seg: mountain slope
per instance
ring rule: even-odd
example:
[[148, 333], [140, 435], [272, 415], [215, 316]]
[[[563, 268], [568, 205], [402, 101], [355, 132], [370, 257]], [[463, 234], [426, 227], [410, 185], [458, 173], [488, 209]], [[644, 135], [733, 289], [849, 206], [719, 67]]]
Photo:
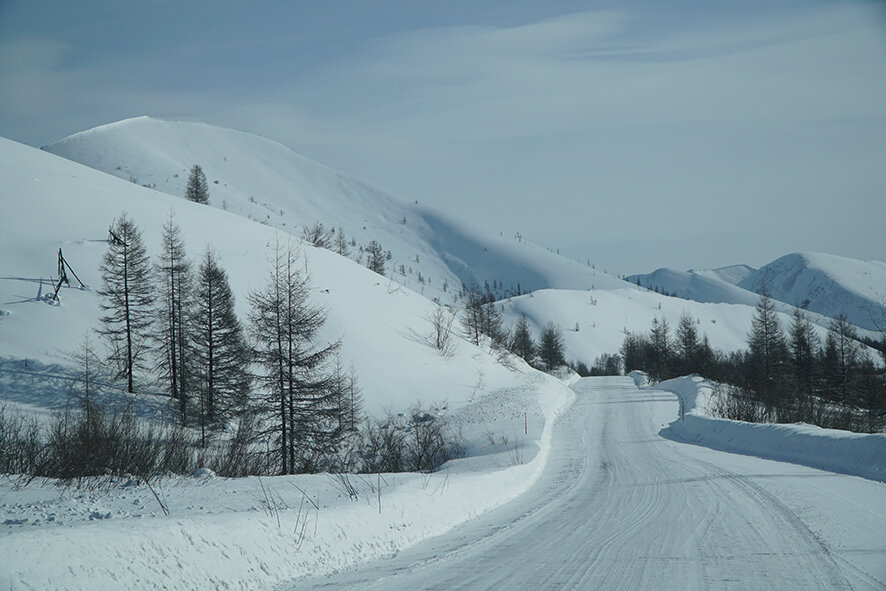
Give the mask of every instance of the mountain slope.
[[584, 289], [604, 283], [622, 285], [618, 279], [529, 243], [517, 235], [480, 229], [414, 203], [404, 203], [385, 191], [303, 157], [280, 144], [252, 134], [195, 123], [165, 121], [140, 116], [75, 134], [43, 148], [47, 151], [175, 196], [183, 196], [190, 167], [196, 163], [203, 167], [209, 183], [211, 205], [289, 232], [300, 233], [302, 228], [320, 220], [326, 227], [342, 228], [347, 237], [357, 240], [350, 257], [361, 260], [360, 248], [374, 239], [392, 254], [386, 265], [386, 274], [398, 282], [447, 303], [458, 290], [473, 279], [501, 297], [519, 292], [548, 288]]
[[733, 285], [737, 285], [742, 280], [757, 270], [743, 263], [738, 265], [733, 265], [712, 269], [707, 269], [695, 270], [691, 269], [687, 272], [702, 276], [717, 279]]
[[[618, 353], [627, 332], [647, 334], [654, 318], [667, 319], [672, 336], [682, 314], [688, 313], [697, 320], [697, 330], [700, 336], [706, 335], [712, 347], [726, 351], [743, 350], [747, 348], [747, 336], [755, 310], [755, 304], [705, 303], [665, 296], [651, 291], [619, 289], [585, 291], [563, 290], [543, 290], [501, 302], [506, 324], [515, 322], [521, 315], [525, 315], [536, 338], [549, 320], [562, 327], [567, 361], [583, 361], [588, 366], [600, 355], [606, 353]], [[788, 326], [791, 318], [786, 312], [778, 312], [782, 326]], [[822, 339], [826, 334], [826, 329], [818, 325], [816, 329]]]
[[[124, 211], [139, 225], [150, 256], [157, 255], [162, 227], [172, 212], [181, 228], [192, 261], [211, 243], [229, 276], [241, 320], [246, 318], [248, 292], [265, 286], [270, 250], [276, 239], [285, 244], [289, 237], [274, 229], [215, 208], [207, 207], [132, 184], [76, 163], [0, 138], [0, 193], [15, 200], [4, 213], [0, 238], [0, 376], [17, 389], [16, 401], [41, 406], [50, 392], [21, 389], [15, 382], [22, 374], [16, 359], [69, 366], [69, 354], [96, 325], [101, 314], [96, 290], [102, 286], [98, 266], [105, 251], [108, 225]], [[525, 380], [524, 370], [507, 371], [486, 352], [458, 339], [455, 356], [445, 359], [429, 344], [431, 301], [329, 251], [305, 245], [301, 247], [300, 267], [308, 269], [312, 279], [312, 302], [326, 307], [329, 317], [320, 337], [326, 341], [343, 337], [342, 354], [344, 366], [354, 363], [370, 411], [405, 408], [417, 401], [432, 403], [447, 399], [456, 404], [477, 394], [476, 377], [481, 372], [488, 388], [509, 387]], [[59, 248], [88, 289], [62, 288], [60, 305], [49, 302], [45, 296], [51, 292]], [[64, 385], [54, 389], [63, 403]]]
[[868, 331], [875, 331], [886, 325], [886, 263], [878, 261], [865, 261], [821, 253], [794, 253], [780, 258], [759, 269], [741, 265], [717, 269], [686, 272], [663, 268], [648, 274], [630, 275], [626, 280], [644, 287], [681, 298], [701, 302], [716, 302], [740, 304], [755, 304], [764, 288], [773, 299], [782, 303], [778, 306], [781, 311], [791, 313], [788, 306], [801, 308], [809, 312], [812, 321], [826, 328], [832, 319], [844, 312], [851, 323]]
[[872, 330], [877, 328], [876, 324], [886, 325], [886, 263], [879, 261], [865, 261], [823, 253], [804, 252], [788, 254], [766, 265], [739, 282], [738, 286], [757, 292], [766, 289], [773, 298], [807, 310], [831, 317], [844, 313], [850, 322], [858, 326]]
[[666, 268], [661, 268], [649, 274], [628, 276], [627, 280], [651, 290], [660, 292], [680, 298], [699, 302], [722, 303], [730, 303], [748, 305], [754, 305], [759, 299], [758, 295], [723, 280], [714, 275], [704, 275], [691, 271], [682, 271]]

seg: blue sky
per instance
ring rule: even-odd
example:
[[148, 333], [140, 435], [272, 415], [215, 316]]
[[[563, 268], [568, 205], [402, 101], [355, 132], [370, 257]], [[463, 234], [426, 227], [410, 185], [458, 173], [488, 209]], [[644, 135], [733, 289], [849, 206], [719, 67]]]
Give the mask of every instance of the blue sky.
[[74, 3], [0, 0], [0, 135], [37, 146], [90, 127], [136, 115], [195, 120], [256, 132], [277, 140], [306, 155], [415, 200], [458, 211], [494, 231], [519, 232], [531, 240], [619, 273], [745, 263], [757, 266], [794, 250], [818, 250], [860, 258], [886, 259], [886, 18], [880, 4], [855, 2], [776, 1], [474, 2], [357, 1], [343, 2], [118, 2], [86, 0]]

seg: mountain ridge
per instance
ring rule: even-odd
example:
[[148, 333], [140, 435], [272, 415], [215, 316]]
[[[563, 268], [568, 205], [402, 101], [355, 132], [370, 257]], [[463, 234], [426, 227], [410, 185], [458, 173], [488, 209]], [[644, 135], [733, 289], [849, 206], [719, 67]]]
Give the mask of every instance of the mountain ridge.
[[[866, 330], [875, 331], [886, 326], [886, 263], [879, 261], [868, 261], [813, 251], [788, 253], [757, 269], [744, 265], [735, 265], [719, 269], [679, 271], [667, 268], [659, 269], [651, 273], [627, 276], [627, 280], [645, 287], [683, 298], [701, 302], [748, 303], [764, 292], [776, 301], [828, 318], [844, 314], [851, 323]], [[728, 280], [746, 271], [745, 277], [734, 283]]]
[[361, 260], [360, 248], [376, 239], [390, 255], [386, 275], [429, 297], [448, 303], [461, 288], [475, 280], [482, 289], [488, 284], [493, 295], [498, 298], [537, 289], [552, 288], [584, 289], [598, 284], [621, 285], [623, 281], [593, 268], [532, 245], [518, 235], [478, 228], [477, 221], [468, 222], [414, 201], [402, 200], [383, 189], [304, 157], [278, 142], [253, 134], [194, 122], [170, 121], [141, 116], [82, 131], [45, 146], [41, 149], [110, 174], [177, 196], [182, 196], [190, 166], [200, 164], [209, 182], [210, 204], [291, 233], [319, 221], [329, 228], [340, 228], [355, 241], [352, 259]]

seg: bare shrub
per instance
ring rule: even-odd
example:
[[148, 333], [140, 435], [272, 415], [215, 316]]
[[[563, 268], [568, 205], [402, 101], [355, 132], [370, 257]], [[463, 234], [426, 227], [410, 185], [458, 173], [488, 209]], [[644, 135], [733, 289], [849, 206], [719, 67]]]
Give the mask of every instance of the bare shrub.
[[446, 462], [464, 455], [464, 447], [460, 435], [454, 434], [442, 416], [435, 416], [417, 407], [412, 410], [409, 417], [402, 415], [390, 415], [384, 420], [368, 425], [365, 432], [366, 448], [362, 471], [367, 472], [403, 472], [407, 471], [426, 472], [434, 471]]
[[433, 312], [429, 312], [427, 319], [431, 324], [432, 328], [429, 340], [442, 356], [447, 358], [452, 356], [454, 352], [453, 330], [452, 327], [457, 315], [450, 309], [438, 304], [434, 306]]
[[406, 470], [406, 445], [405, 441], [406, 435], [405, 430], [394, 417], [390, 416], [385, 420], [367, 424], [365, 431], [366, 451], [362, 468], [364, 472], [402, 472]]
[[16, 412], [9, 411], [4, 403], [0, 408], [0, 473], [9, 474], [33, 475], [44, 461], [45, 447], [40, 427], [36, 419], [32, 417], [26, 417]]
[[719, 384], [715, 390], [711, 399], [709, 410], [717, 417], [748, 422], [766, 422], [769, 417], [765, 405], [753, 395], [753, 391], [727, 384]]
[[326, 228], [320, 221], [316, 221], [310, 226], [303, 226], [302, 233], [303, 239], [316, 247], [329, 249], [331, 248], [334, 229]]
[[94, 476], [131, 474], [146, 479], [151, 478], [162, 465], [164, 442], [159, 428], [138, 420], [130, 407], [115, 408], [109, 411], [99, 406], [93, 406], [73, 413], [69, 408], [55, 415], [49, 428], [46, 445], [47, 449], [46, 461], [39, 469], [37, 475], [56, 478], [67, 481]]

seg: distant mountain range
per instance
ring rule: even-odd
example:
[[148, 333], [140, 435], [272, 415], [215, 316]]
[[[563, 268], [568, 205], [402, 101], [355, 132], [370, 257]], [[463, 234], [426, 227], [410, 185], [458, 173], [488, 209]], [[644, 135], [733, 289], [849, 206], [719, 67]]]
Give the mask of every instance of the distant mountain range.
[[630, 275], [627, 280], [643, 287], [685, 299], [706, 302], [749, 304], [756, 302], [764, 291], [775, 300], [830, 318], [844, 314], [852, 324], [870, 330], [886, 325], [886, 263], [879, 261], [866, 261], [817, 252], [802, 252], [785, 255], [758, 269], [742, 264], [715, 269], [680, 271], [663, 268], [648, 274]]

